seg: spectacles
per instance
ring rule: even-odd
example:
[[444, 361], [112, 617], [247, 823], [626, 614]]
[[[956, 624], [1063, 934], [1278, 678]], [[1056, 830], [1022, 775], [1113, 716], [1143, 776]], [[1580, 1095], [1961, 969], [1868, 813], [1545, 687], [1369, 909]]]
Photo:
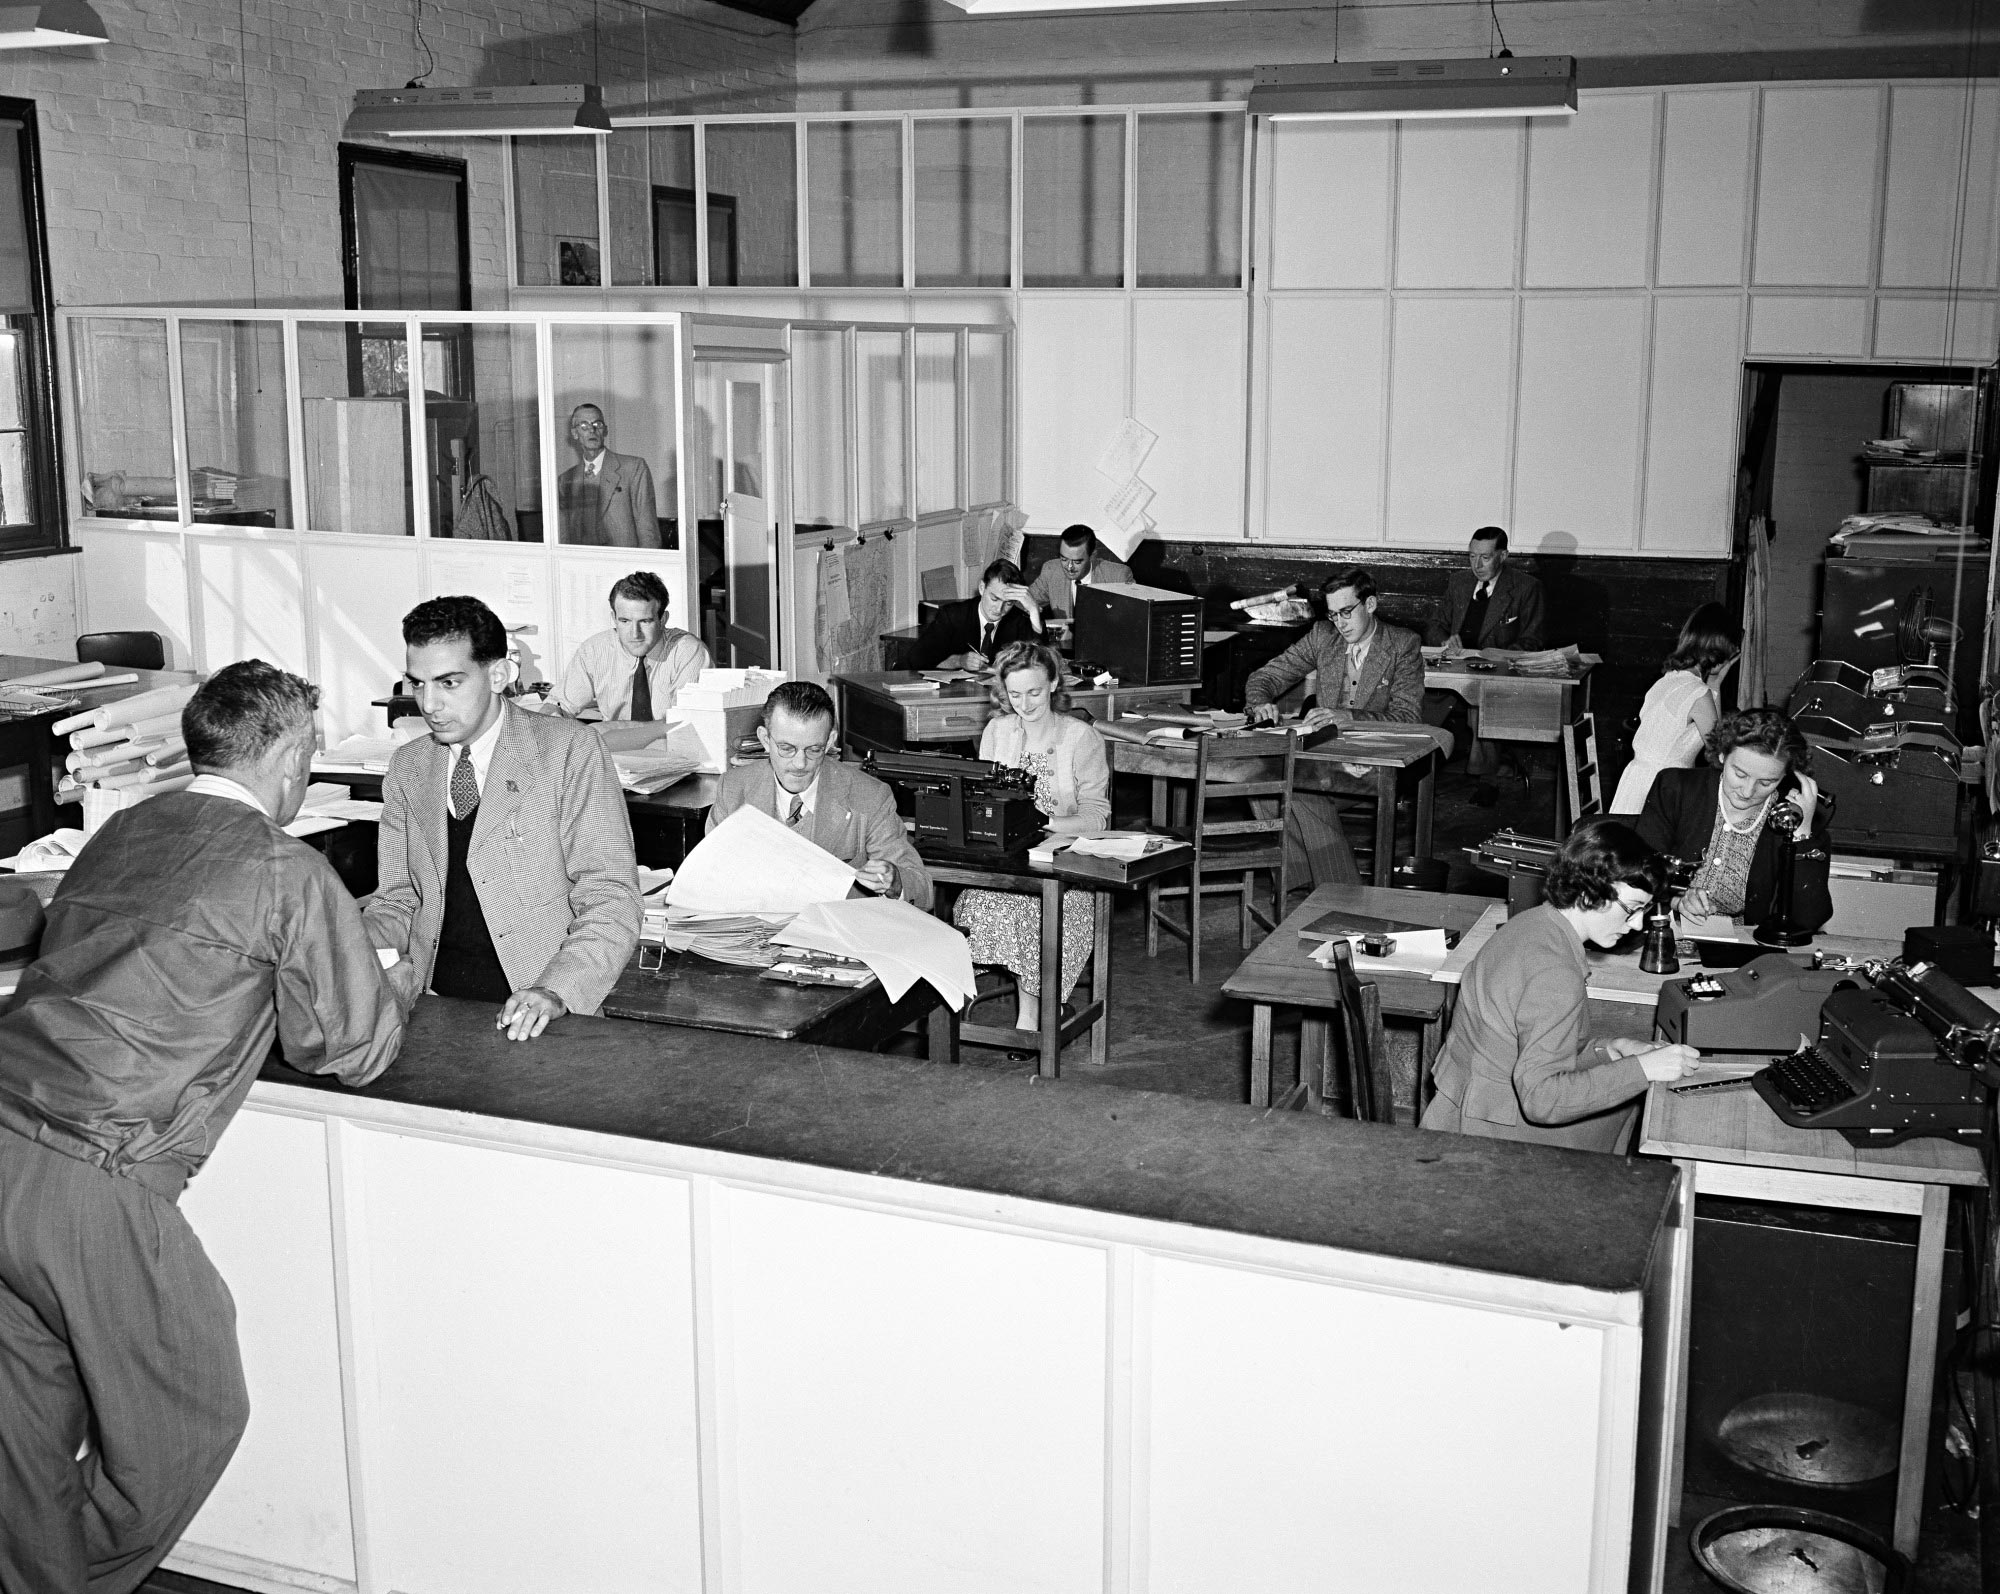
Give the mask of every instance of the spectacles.
[[1615, 906], [1629, 919], [1643, 915], [1650, 905], [1650, 898], [1640, 900], [1636, 904], [1623, 897], [1614, 897]]
[[1329, 618], [1336, 622], [1343, 621], [1365, 606], [1362, 601], [1358, 601], [1340, 608], [1328, 610]]
[[774, 742], [771, 749], [780, 757], [787, 760], [802, 758], [805, 762], [816, 764], [824, 760], [828, 750], [824, 744], [802, 747], [797, 747], [787, 743]]

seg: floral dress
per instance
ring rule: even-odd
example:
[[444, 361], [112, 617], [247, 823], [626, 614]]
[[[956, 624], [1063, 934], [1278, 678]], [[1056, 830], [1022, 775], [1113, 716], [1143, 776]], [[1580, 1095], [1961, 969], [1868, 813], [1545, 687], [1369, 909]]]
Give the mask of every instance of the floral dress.
[[[954, 908], [954, 922], [967, 934], [974, 964], [1004, 967], [1012, 973], [1025, 993], [1040, 996], [1040, 895], [975, 889], [961, 893]], [[1093, 943], [1091, 892], [1067, 889], [1062, 893], [1061, 944], [1062, 997], [1066, 999], [1090, 956]], [[1025, 754], [1022, 767], [1035, 777], [1034, 801], [1043, 814], [1053, 816], [1060, 805], [1054, 789], [1054, 752]]]

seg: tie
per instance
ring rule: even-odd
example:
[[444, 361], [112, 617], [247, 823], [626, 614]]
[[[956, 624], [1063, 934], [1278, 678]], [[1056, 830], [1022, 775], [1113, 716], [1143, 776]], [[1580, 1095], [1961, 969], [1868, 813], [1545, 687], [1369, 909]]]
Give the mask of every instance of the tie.
[[996, 625], [990, 623], [985, 626], [980, 647], [981, 653], [990, 659], [995, 653]]
[[804, 805], [803, 796], [794, 794], [791, 799], [791, 807], [786, 819], [787, 825], [796, 828], [801, 821]]
[[450, 800], [454, 817], [462, 821], [475, 810], [479, 802], [479, 790], [475, 774], [470, 760], [469, 747], [461, 744], [459, 757], [454, 767], [450, 784]]
[[630, 718], [635, 721], [649, 721], [655, 718], [650, 695], [650, 685], [646, 663], [642, 659], [636, 666], [632, 680]]

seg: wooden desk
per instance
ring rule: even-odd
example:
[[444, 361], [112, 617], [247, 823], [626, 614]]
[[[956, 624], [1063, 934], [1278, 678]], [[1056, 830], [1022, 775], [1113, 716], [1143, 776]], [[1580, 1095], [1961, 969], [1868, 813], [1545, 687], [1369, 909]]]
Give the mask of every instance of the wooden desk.
[[928, 1020], [928, 1055], [931, 1061], [956, 1061], [955, 1017], [932, 986], [920, 980], [897, 1002], [891, 1002], [879, 981], [861, 987], [805, 986], [764, 979], [758, 970], [708, 961], [693, 954], [668, 950], [658, 971], [642, 969], [636, 953], [600, 1009], [606, 1017], [872, 1051], [922, 1017]]
[[1984, 1185], [1979, 1154], [1973, 1147], [1924, 1138], [1891, 1148], [1856, 1148], [1835, 1132], [1798, 1130], [1784, 1124], [1752, 1089], [1679, 1096], [1657, 1083], [1646, 1094], [1639, 1148], [1645, 1154], [1674, 1159], [1684, 1173], [1678, 1207], [1669, 1231], [1669, 1293], [1665, 1324], [1668, 1397], [1662, 1435], [1657, 1531], [1663, 1541], [1667, 1525], [1678, 1517], [1684, 1459], [1695, 1198], [1702, 1194], [1917, 1216], [1919, 1227], [1894, 1524], [1894, 1545], [1905, 1555], [1915, 1556], [1922, 1507], [1950, 1187]]
[[[933, 692], [900, 697], [887, 689], [887, 682], [919, 680], [914, 672], [833, 676], [843, 747], [853, 757], [872, 750], [899, 750], [912, 745], [977, 741], [993, 709], [989, 686], [984, 682], [950, 682]], [[1086, 709], [1095, 719], [1189, 704], [1194, 689], [1192, 683], [1166, 686], [1072, 689], [1069, 694], [1071, 705]]]
[[[1298, 754], [1293, 789], [1372, 798], [1375, 808], [1373, 884], [1388, 887], [1394, 866], [1396, 807], [1400, 785], [1408, 784], [1415, 798], [1413, 849], [1418, 858], [1428, 858], [1432, 839], [1436, 771], [1440, 761], [1440, 745], [1428, 728], [1370, 724], [1355, 727], [1358, 740], [1337, 739]], [[1194, 756], [1193, 743], [1141, 744], [1105, 737], [1106, 756], [1114, 773], [1138, 774], [1153, 778], [1151, 820], [1156, 827], [1168, 823], [1168, 781], [1192, 779]], [[1211, 762], [1212, 777], [1222, 779], [1226, 764]], [[1364, 773], [1352, 774], [1347, 766], [1360, 767]]]
[[[1047, 1078], [1059, 1077], [1061, 1048], [1087, 1027], [1091, 1032], [1091, 1065], [1101, 1067], [1107, 1061], [1111, 982], [1110, 891], [1133, 887], [1160, 874], [1186, 866], [1193, 849], [1175, 845], [1129, 863], [1105, 858], [1073, 858], [1065, 851], [1049, 866], [1030, 863], [1024, 851], [1008, 855], [962, 852], [920, 844], [919, 849], [933, 882], [1040, 896], [1038, 1073]], [[1093, 948], [1091, 962], [1092, 997], [1074, 1016], [1064, 1020], [1061, 993], [1061, 894], [1065, 884], [1092, 892]], [[960, 1023], [958, 1037], [984, 1046], [1018, 1047], [1024, 1032], [1011, 1026]]]
[[[1394, 918], [1464, 932], [1478, 919], [1491, 900], [1473, 896], [1327, 884], [1315, 890], [1244, 961], [1222, 986], [1223, 995], [1252, 1003], [1250, 1106], [1268, 1107], [1271, 1099], [1271, 1052], [1273, 1008], [1282, 1006], [1302, 1009], [1300, 1065], [1309, 1107], [1318, 1107], [1330, 1012], [1339, 1010], [1339, 991], [1333, 972], [1311, 960], [1298, 928], [1333, 910]], [[1452, 992], [1423, 974], [1365, 973], [1360, 979], [1377, 987], [1384, 1017], [1414, 1018], [1420, 1026], [1418, 1076], [1433, 1063], [1442, 1040]], [[1421, 1092], [1412, 1088], [1413, 1108]]]
[[[1589, 705], [1589, 665], [1575, 676], [1553, 676], [1518, 672], [1497, 660], [1489, 671], [1470, 671], [1457, 661], [1425, 662], [1425, 690], [1450, 692], [1462, 698], [1473, 712], [1477, 736], [1483, 740], [1552, 744], [1560, 743], [1564, 729], [1576, 719], [1575, 688], [1583, 686], [1585, 711]], [[1555, 835], [1566, 834], [1566, 778], [1559, 766], [1553, 779]]]
[[[31, 840], [56, 830], [58, 820], [53, 771], [59, 749], [51, 726], [81, 710], [65, 706], [40, 714], [19, 718], [0, 718], [0, 769], [24, 765], [28, 775]], [[200, 678], [191, 672], [167, 671], [130, 671], [113, 666], [110, 675], [137, 674], [137, 681], [94, 691], [52, 687], [51, 693], [72, 695], [86, 708], [124, 700], [163, 686], [189, 684]], [[72, 666], [76, 661], [9, 655], [0, 655], [0, 686], [9, 679]]]

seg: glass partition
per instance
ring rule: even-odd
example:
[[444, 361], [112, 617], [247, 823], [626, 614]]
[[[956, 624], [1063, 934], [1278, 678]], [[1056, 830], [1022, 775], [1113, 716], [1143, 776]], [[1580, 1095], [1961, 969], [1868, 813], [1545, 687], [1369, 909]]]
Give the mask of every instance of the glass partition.
[[798, 286], [797, 172], [792, 122], [711, 125], [704, 129], [707, 193], [712, 219], [718, 208], [732, 217], [728, 244], [720, 252], [711, 228], [710, 282], [753, 287]]
[[596, 136], [586, 135], [512, 139], [518, 281], [524, 286], [599, 286], [604, 283], [598, 213]]
[[1191, 115], [1150, 115], [1137, 118], [1136, 209], [1137, 284], [1142, 287], [1236, 288], [1241, 282], [1241, 220], [1244, 118], [1238, 113], [1216, 112]]
[[971, 505], [996, 504], [1007, 500], [1006, 465], [1010, 443], [1010, 418], [1008, 392], [1007, 341], [1006, 333], [976, 328], [968, 331], [968, 489]]
[[282, 325], [274, 322], [241, 320], [185, 320], [180, 323], [181, 364], [192, 517], [200, 523], [291, 527], [291, 477]]
[[411, 535], [414, 529], [407, 393], [396, 389], [399, 379], [407, 387], [408, 339], [401, 323], [350, 324], [304, 322], [298, 328], [302, 434], [306, 474], [305, 526], [313, 530], [381, 535]]
[[82, 513], [90, 516], [178, 520], [168, 366], [167, 324], [164, 318], [100, 317], [71, 322], [71, 349], [79, 400], [76, 432]]
[[845, 360], [845, 334], [841, 331], [800, 328], [792, 336], [792, 385], [794, 416], [794, 512], [797, 525], [843, 526], [848, 524], [849, 455], [848, 426], [852, 390]]
[[958, 335], [954, 332], [918, 332], [914, 335], [915, 407], [918, 513], [925, 514], [964, 506], [958, 490]]
[[810, 276], [812, 286], [891, 287], [902, 286], [902, 124], [896, 121], [868, 122], [837, 121], [808, 123], [807, 169], [810, 228]]
[[1023, 285], [1027, 287], [1120, 287], [1124, 280], [1124, 175], [1126, 120], [1121, 114], [1071, 116], [1030, 116], [1023, 121]]
[[23, 346], [28, 334], [23, 328], [0, 325], [0, 530], [33, 525], [36, 519], [28, 426], [29, 407], [24, 401], [27, 354]]
[[868, 523], [905, 518], [909, 515], [905, 443], [905, 360], [903, 335], [899, 332], [864, 330], [856, 334], [860, 394], [857, 418], [861, 520]]
[[516, 325], [446, 324], [426, 329], [426, 347], [436, 340], [459, 351], [460, 380], [443, 390], [425, 384], [425, 427], [431, 535], [468, 540], [539, 542], [543, 538], [534, 328]]
[[563, 544], [659, 548], [679, 547], [675, 502], [677, 475], [676, 438], [678, 377], [673, 325], [556, 325], [551, 330], [553, 422], [563, 432], [557, 443], [559, 539]]
[[915, 276], [916, 286], [1007, 288], [1011, 279], [1011, 226], [1012, 120], [1005, 117], [918, 120], [913, 124]]

